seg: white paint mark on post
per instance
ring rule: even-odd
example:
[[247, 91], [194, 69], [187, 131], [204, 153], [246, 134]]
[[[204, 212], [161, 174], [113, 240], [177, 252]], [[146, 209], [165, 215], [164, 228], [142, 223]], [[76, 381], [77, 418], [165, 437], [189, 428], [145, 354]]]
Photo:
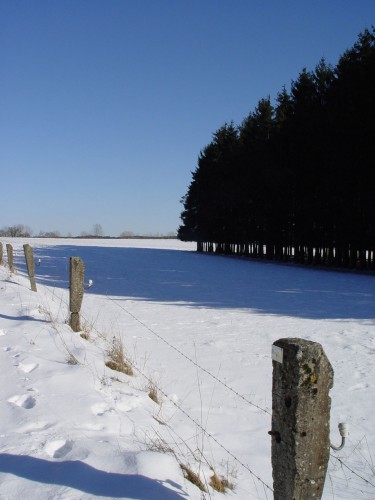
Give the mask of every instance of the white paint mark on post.
[[279, 363], [283, 363], [283, 349], [275, 345], [273, 345], [272, 348], [272, 360], [277, 362]]

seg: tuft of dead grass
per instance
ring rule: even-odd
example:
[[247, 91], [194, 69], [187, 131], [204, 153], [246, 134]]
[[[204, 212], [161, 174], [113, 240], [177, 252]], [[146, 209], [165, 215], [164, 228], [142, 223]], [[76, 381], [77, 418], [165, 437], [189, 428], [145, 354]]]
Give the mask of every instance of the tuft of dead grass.
[[152, 437], [146, 436], [146, 438], [147, 442], [145, 443], [147, 446], [147, 450], [151, 451], [173, 455], [175, 457], [177, 456], [176, 455], [172, 447], [157, 433], [156, 432], [156, 437]]
[[112, 370], [118, 371], [130, 376], [134, 375], [133, 369], [125, 357], [125, 353], [122, 339], [114, 337], [112, 341], [112, 345], [106, 352], [109, 359], [105, 363], [106, 366]]
[[204, 485], [199, 476], [199, 475], [194, 472], [187, 466], [181, 463], [179, 465], [181, 469], [183, 472], [185, 478], [200, 489], [201, 491], [206, 492], [207, 492], [207, 490]]
[[[186, 480], [198, 487], [203, 493], [209, 493], [209, 487], [221, 493], [226, 493], [230, 490], [234, 490], [235, 485], [226, 478], [235, 476], [235, 470], [230, 470], [227, 463], [227, 474], [224, 476], [219, 476], [213, 467], [208, 463], [200, 449], [199, 458], [184, 440], [180, 443], [173, 440], [173, 444], [169, 444], [160, 433], [154, 430], [155, 434], [153, 436], [145, 435], [145, 439], [144, 443], [148, 450], [172, 455], [176, 460]], [[201, 466], [203, 462], [211, 471], [210, 481], [208, 482]], [[191, 466], [187, 464], [191, 461], [192, 457], [199, 465], [199, 471], [195, 473]], [[161, 425], [169, 427], [169, 431], [173, 431], [165, 422], [154, 416], [153, 418]], [[187, 448], [188, 453], [183, 453], [181, 444]], [[200, 478], [203, 474], [203, 480]], [[189, 455], [190, 459], [186, 456]]]
[[153, 415], [154, 420], [160, 424], [158, 425], [163, 425], [163, 426], [167, 425], [162, 419], [155, 415]]
[[91, 339], [91, 334], [93, 327], [92, 323], [91, 325], [86, 319], [82, 324], [81, 326], [81, 330], [82, 330], [79, 336], [85, 340], [90, 341]]
[[224, 493], [229, 489], [229, 490], [233, 490], [234, 489], [234, 485], [227, 479], [220, 477], [214, 472], [210, 479], [210, 486], [215, 490], [219, 492]]
[[78, 361], [77, 359], [72, 352], [68, 350], [68, 348], [66, 348], [67, 350], [66, 355], [66, 359], [68, 364], [72, 365], [76, 365], [80, 363]]
[[153, 400], [156, 404], [160, 405], [161, 403], [161, 402], [158, 396], [158, 393], [156, 385], [150, 382], [148, 386], [148, 394], [151, 400]]

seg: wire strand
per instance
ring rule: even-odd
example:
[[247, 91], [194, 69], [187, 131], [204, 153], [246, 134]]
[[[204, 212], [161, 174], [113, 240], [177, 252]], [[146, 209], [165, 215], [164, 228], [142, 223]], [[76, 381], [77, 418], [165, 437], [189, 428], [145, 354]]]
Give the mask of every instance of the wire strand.
[[[109, 300], [140, 324], [147, 330], [199, 369], [211, 377], [220, 384], [250, 405], [271, 416], [270, 412], [249, 400], [209, 371], [203, 367], [165, 339], [161, 335], [157, 333], [127, 309], [120, 304], [114, 299], [107, 297], [107, 300]], [[266, 483], [248, 466], [239, 459], [229, 450], [223, 445], [196, 420], [192, 417], [180, 406], [172, 399], [146, 375], [136, 366], [129, 359], [128, 361], [136, 371], [150, 383], [152, 383], [162, 395], [188, 419], [208, 437], [213, 441], [240, 465], [252, 475], [257, 480], [262, 484], [264, 489], [273, 492], [273, 489]], [[373, 488], [375, 485], [354, 470], [349, 466], [340, 458], [330, 454], [330, 457], [336, 460], [344, 467], [357, 477]], [[48, 285], [43, 285], [54, 297], [56, 293], [50, 291]], [[61, 301], [68, 305], [68, 303], [60, 296]], [[81, 314], [84, 319], [88, 321], [83, 314]], [[100, 333], [94, 326], [93, 329]]]
[[330, 457], [336, 460], [343, 466], [356, 476], [371, 486], [375, 488], [375, 484], [372, 483], [362, 476], [356, 472], [344, 462], [341, 458], [337, 457], [334, 455], [330, 454]]
[[170, 402], [187, 418], [208, 437], [211, 439], [230, 456], [253, 476], [266, 488], [273, 493], [273, 489], [264, 481], [252, 470], [223, 445], [210, 433], [196, 420], [192, 417], [180, 406], [159, 387], [133, 363], [128, 360], [132, 367], [150, 383], [156, 386], [156, 387], [165, 398]]
[[271, 414], [268, 410], [263, 408], [251, 401], [231, 387], [209, 371], [203, 367], [180, 350], [165, 339], [159, 334], [154, 331], [147, 325], [143, 321], [139, 320], [136, 316], [121, 305], [114, 299], [107, 297], [107, 299], [113, 302], [120, 308], [151, 333], [154, 335], [167, 345], [178, 353], [195, 366], [211, 377], [222, 385], [227, 389], [243, 400], [248, 404], [268, 415], [271, 416]]
[[[223, 445], [210, 433], [197, 421], [192, 417], [180, 406], [172, 399], [167, 395], [165, 391], [158, 386], [146, 375], [131, 361], [128, 358], [128, 362], [132, 367], [136, 371], [150, 383], [152, 383], [163, 396], [177, 409], [187, 418], [209, 438], [211, 439], [222, 449], [234, 460], [246, 470], [257, 480], [262, 484], [263, 488], [273, 492], [273, 489], [255, 473], [253, 472], [251, 468], [244, 463], [239, 459], [229, 450]], [[192, 361], [197, 367], [206, 371], [205, 369], [201, 367], [197, 364]], [[130, 313], [129, 314], [142, 324], [144, 324]], [[93, 329], [99, 334], [101, 333], [94, 327]], [[61, 296], [60, 298], [66, 305], [67, 304]], [[217, 377], [213, 376], [216, 379], [221, 383], [222, 383]], [[181, 354], [185, 357], [190, 360], [190, 359], [182, 353]], [[142, 325], [146, 328], [149, 329], [146, 325]], [[83, 318], [87, 320], [82, 314], [81, 314]], [[50, 287], [46, 286], [47, 290]], [[53, 293], [49, 290], [48, 290], [51, 294]]]

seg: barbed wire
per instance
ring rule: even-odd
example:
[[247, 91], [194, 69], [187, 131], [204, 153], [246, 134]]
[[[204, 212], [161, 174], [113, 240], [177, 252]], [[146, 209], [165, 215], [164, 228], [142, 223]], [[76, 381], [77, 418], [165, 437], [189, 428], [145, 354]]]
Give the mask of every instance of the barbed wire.
[[[174, 350], [192, 364], [199, 369], [208, 375], [223, 386], [248, 404], [254, 407], [260, 411], [268, 415], [268, 416], [272, 416], [271, 412], [265, 408], [263, 408], [257, 404], [250, 400], [230, 386], [208, 370], [192, 359], [179, 349], [175, 346], [166, 340], [166, 339], [156, 332], [127, 309], [125, 308], [114, 299], [108, 296], [107, 295], [107, 300], [112, 302], [130, 316], [147, 330], [162, 341], [169, 347]], [[83, 316], [81, 312], [82, 318]], [[88, 321], [86, 317], [86, 321]]]
[[221, 448], [232, 458], [245, 469], [255, 478], [266, 488], [270, 491], [273, 492], [272, 488], [256, 474], [254, 472], [250, 467], [245, 464], [239, 459], [229, 450], [223, 445], [195, 419], [188, 414], [186, 410], [185, 410], [179, 405], [162, 389], [151, 379], [146, 375], [131, 361], [127, 360], [134, 370], [138, 372], [142, 376], [151, 384], [156, 387], [159, 392], [176, 408], [209, 438], [212, 440]]
[[362, 476], [356, 472], [350, 467], [340, 458], [330, 453], [330, 457], [336, 460], [343, 466], [356, 476], [362, 480], [366, 483], [375, 488], [375, 484], [372, 483]]
[[243, 400], [248, 404], [254, 407], [270, 416], [272, 415], [268, 410], [261, 407], [248, 399], [219, 378], [208, 370], [192, 359], [179, 349], [169, 342], [163, 337], [150, 328], [149, 326], [138, 318], [132, 313], [110, 297], [107, 297], [107, 299], [113, 302], [136, 321], [167, 345], [178, 353], [195, 366], [211, 377], [217, 382], [224, 386], [227, 389]]
[[[213, 441], [222, 449], [234, 460], [246, 470], [258, 481], [262, 484], [265, 489], [273, 492], [273, 489], [254, 472], [251, 468], [238, 458], [222, 444], [196, 420], [192, 417], [170, 397], [166, 393], [163, 389], [158, 386], [131, 361], [127, 360], [134, 370], [136, 371], [150, 383], [177, 409], [210, 439]], [[138, 318], [131, 312], [120, 304], [114, 299], [107, 296], [107, 301], [108, 299], [130, 316], [147, 330], [195, 366], [211, 377], [220, 384], [250, 405], [271, 416], [270, 412], [251, 401], [192, 359], [179, 349], [168, 341], [163, 337]], [[340, 458], [334, 455], [330, 454], [331, 458], [339, 462], [341, 466], [345, 468], [361, 480], [370, 486], [375, 488], [375, 484], [370, 481], [358, 473]], [[50, 286], [44, 284], [43, 286], [56, 298], [54, 291], [49, 291]], [[60, 300], [68, 306], [68, 304], [61, 295]], [[90, 321], [82, 314], [80, 315], [88, 322]], [[91, 327], [99, 334], [101, 333], [93, 326]]]
[[[164, 390], [138, 368], [133, 362], [128, 359], [129, 364], [131, 364], [132, 368], [151, 384], [156, 387], [159, 392], [175, 407], [210, 439], [211, 439], [221, 448], [234, 460], [246, 470], [268, 490], [273, 492], [273, 489], [266, 483], [245, 464], [223, 445], [197, 421], [192, 417], [180, 406], [166, 394]], [[170, 343], [160, 335], [153, 331], [150, 327], [140, 320], [132, 313], [124, 308], [113, 299], [107, 297], [108, 300], [112, 301], [145, 328], [192, 363], [194, 365], [209, 375], [228, 389], [233, 392], [242, 399], [261, 410], [269, 414], [268, 410], [264, 410], [248, 400], [243, 396], [208, 371], [186, 355], [181, 351]], [[359, 474], [348, 465], [340, 458], [330, 454], [331, 458], [336, 460], [344, 467], [367, 484], [375, 488], [375, 485]], [[58, 298], [68, 306], [69, 304], [61, 297]], [[89, 322], [88, 318], [81, 314], [84, 319]], [[99, 334], [101, 333], [93, 326], [93, 329]], [[54, 296], [55, 296], [54, 292], [48, 291]], [[43, 285], [48, 289], [51, 287]], [[173, 431], [178, 435], [174, 429]]]
[[[273, 493], [273, 489], [263, 480], [247, 465], [243, 461], [238, 458], [222, 444], [195, 419], [188, 414], [188, 412], [179, 405], [160, 387], [138, 367], [131, 360], [127, 359], [127, 361], [135, 371], [139, 373], [149, 384], [151, 384], [177, 409], [210, 439], [213, 441], [222, 449], [234, 460], [252, 475], [256, 480], [260, 482], [265, 489]], [[51, 295], [55, 296], [54, 291], [49, 290], [50, 286], [44, 285]], [[102, 335], [97, 328], [93, 326], [93, 330], [95, 330], [97, 334]], [[59, 299], [67, 305], [69, 304], [60, 296]], [[83, 314], [81, 314], [82, 318], [89, 321]], [[149, 328], [145, 325], [144, 325], [147, 329]], [[135, 317], [130, 313], [131, 316]], [[202, 368], [198, 365], [199, 368]]]

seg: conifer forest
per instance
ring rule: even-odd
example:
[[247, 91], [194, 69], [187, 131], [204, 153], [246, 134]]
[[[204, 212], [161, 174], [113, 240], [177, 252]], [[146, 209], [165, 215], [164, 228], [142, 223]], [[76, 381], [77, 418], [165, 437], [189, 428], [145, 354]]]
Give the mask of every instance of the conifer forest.
[[202, 251], [300, 263], [362, 269], [375, 269], [375, 27], [359, 34], [355, 45], [343, 53], [335, 67], [327, 64], [323, 58], [311, 72], [304, 68], [288, 88], [282, 88], [273, 101], [269, 96], [260, 100], [255, 108], [238, 126], [233, 123], [226, 123], [213, 134], [212, 141], [200, 152], [188, 191], [182, 200], [183, 208], [178, 236], [181, 240], [196, 241], [198, 250]]

